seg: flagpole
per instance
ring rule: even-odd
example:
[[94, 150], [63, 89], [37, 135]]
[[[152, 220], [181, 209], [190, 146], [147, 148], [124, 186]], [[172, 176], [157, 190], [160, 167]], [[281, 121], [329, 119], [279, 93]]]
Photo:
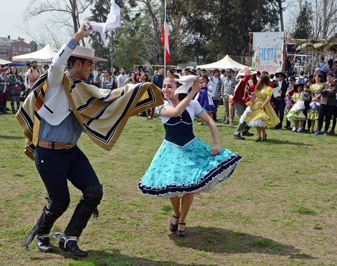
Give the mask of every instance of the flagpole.
[[[164, 52], [164, 58], [163, 56], [164, 62], [164, 76], [166, 76], [166, 54], [165, 45], [163, 46], [164, 50], [163, 48]], [[165, 15], [164, 19], [166, 19], [167, 15], [166, 6], [166, 0], [165, 0], [164, 13], [164, 17]], [[165, 34], [167, 34], [166, 31]]]

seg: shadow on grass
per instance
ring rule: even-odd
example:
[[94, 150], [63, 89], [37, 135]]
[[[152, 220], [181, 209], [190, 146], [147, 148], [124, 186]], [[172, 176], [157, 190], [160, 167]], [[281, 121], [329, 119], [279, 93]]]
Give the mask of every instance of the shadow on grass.
[[0, 139], [25, 139], [26, 137], [24, 135], [20, 136], [14, 136], [0, 135]]
[[274, 255], [290, 256], [291, 258], [314, 259], [312, 256], [304, 254], [299, 254], [300, 250], [295, 248], [294, 246], [283, 244], [267, 238], [233, 231], [220, 228], [210, 227], [202, 227], [199, 226], [195, 227], [187, 227], [187, 233], [186, 237], [182, 238], [177, 237], [176, 234], [172, 234], [168, 237], [179, 246], [187, 248], [191, 248], [208, 252], [219, 253], [237, 254], [242, 253], [256, 253]]
[[34, 257], [29, 258], [33, 261], [50, 260], [55, 260], [55, 255], [60, 255], [67, 259], [71, 260], [68, 265], [75, 266], [108, 266], [112, 265], [117, 266], [137, 265], [170, 266], [191, 266], [196, 265], [205, 266], [210, 264], [184, 264], [178, 263], [171, 261], [158, 261], [137, 257], [129, 256], [121, 254], [118, 249], [108, 249], [104, 251], [100, 250], [88, 250], [89, 256], [85, 258], [80, 258], [59, 250], [48, 256], [42, 258]]
[[[300, 142], [294, 142], [286, 140], [278, 139], [269, 139], [269, 137], [266, 141], [262, 141], [258, 143], [269, 144], [284, 144], [300, 146], [313, 146], [313, 144], [309, 144]], [[255, 139], [250, 139], [250, 140], [255, 142]]]

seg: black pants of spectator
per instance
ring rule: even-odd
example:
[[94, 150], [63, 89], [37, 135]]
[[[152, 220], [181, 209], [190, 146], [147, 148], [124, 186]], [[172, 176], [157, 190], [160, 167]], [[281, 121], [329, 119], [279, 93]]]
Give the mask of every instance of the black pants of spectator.
[[335, 106], [331, 105], [327, 105], [321, 104], [319, 108], [318, 128], [318, 131], [321, 131], [323, 124], [324, 118], [325, 116], [325, 130], [323, 131], [327, 132], [329, 128], [330, 124], [331, 118], [333, 114]]
[[274, 102], [274, 109], [280, 120], [280, 123], [274, 128], [278, 129], [282, 129], [282, 124], [284, 115], [285, 107], [286, 105], [284, 100], [282, 99], [277, 99], [275, 98], [273, 102]]
[[332, 130], [335, 130], [337, 119], [337, 106], [334, 106], [333, 117]]
[[215, 112], [213, 112], [213, 119], [214, 121], [217, 120], [217, 115], [216, 117], [218, 107], [220, 102], [222, 101], [215, 98], [213, 98], [213, 102], [215, 107]]
[[[99, 181], [89, 161], [82, 151], [76, 146], [68, 150], [64, 149], [58, 150], [49, 149], [37, 146], [34, 155], [35, 163], [38, 171], [48, 191], [49, 199], [63, 205], [68, 206], [70, 199], [69, 191], [67, 182], [68, 180], [77, 188], [82, 191], [83, 195], [65, 231], [65, 235], [79, 237], [86, 225], [89, 219], [99, 204], [103, 194], [102, 186]], [[57, 218], [52, 221], [55, 222], [58, 217], [54, 218]], [[63, 211], [67, 208], [65, 207], [62, 211]]]

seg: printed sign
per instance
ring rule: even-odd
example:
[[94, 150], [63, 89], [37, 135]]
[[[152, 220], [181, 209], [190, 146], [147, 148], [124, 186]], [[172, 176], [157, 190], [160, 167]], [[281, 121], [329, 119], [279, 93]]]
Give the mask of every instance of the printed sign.
[[284, 32], [259, 32], [257, 33], [253, 33], [253, 47], [252, 68], [261, 72], [266, 71], [270, 73], [282, 72], [283, 62], [284, 38]]

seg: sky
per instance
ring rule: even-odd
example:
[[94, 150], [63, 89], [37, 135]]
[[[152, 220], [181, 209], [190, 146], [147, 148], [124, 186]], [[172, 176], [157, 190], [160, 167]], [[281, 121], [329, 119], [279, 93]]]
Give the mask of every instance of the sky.
[[22, 14], [25, 10], [29, 1], [25, 0], [11, 0], [9, 1], [2, 1], [1, 7], [0, 10], [0, 15], [2, 22], [4, 22], [0, 28], [0, 37], [7, 37], [9, 34], [11, 37], [11, 39], [16, 39], [19, 37], [24, 38], [26, 42], [28, 39], [28, 43], [32, 40], [29, 36], [22, 32], [19, 28], [20, 24], [23, 23]]
[[[0, 28], [0, 37], [7, 37], [9, 34], [11, 37], [11, 39], [18, 39], [18, 37], [24, 38], [26, 43], [28, 43], [34, 39], [28, 35], [21, 29], [27, 22], [24, 22], [23, 18], [23, 14], [30, 0], [10, 0], [5, 1], [3, 0], [1, 6], [0, 11], [0, 15], [2, 22], [4, 22]], [[62, 37], [60, 37], [60, 42], [65, 42], [72, 35], [69, 31], [62, 29], [61, 32], [62, 33], [57, 35]], [[39, 20], [35, 19], [34, 21], [29, 21], [28, 24], [30, 29], [33, 29], [35, 27], [40, 27], [41, 24], [43, 24], [43, 19], [42, 16]], [[289, 17], [289, 11], [286, 10], [284, 15], [285, 19], [285, 27], [287, 31], [287, 17]], [[290, 3], [290, 0], [285, 1]], [[65, 1], [61, 0], [59, 1]]]

